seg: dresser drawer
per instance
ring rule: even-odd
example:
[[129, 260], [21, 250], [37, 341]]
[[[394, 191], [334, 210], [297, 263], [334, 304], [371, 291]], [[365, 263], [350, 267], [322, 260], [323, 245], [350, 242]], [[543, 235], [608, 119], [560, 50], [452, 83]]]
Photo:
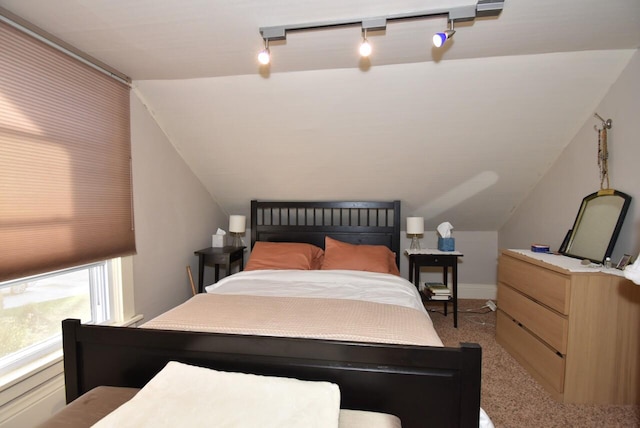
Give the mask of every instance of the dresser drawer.
[[496, 341], [500, 344], [536, 377], [538, 380], [560, 396], [564, 390], [565, 359], [528, 332], [500, 310], [497, 313]]
[[557, 351], [566, 356], [568, 331], [568, 319], [549, 309], [533, 301], [517, 291], [502, 283], [498, 284], [498, 304], [501, 309], [515, 319]]
[[570, 277], [508, 256], [502, 255], [499, 260], [498, 273], [499, 282], [502, 282], [563, 314], [568, 315], [569, 308]]

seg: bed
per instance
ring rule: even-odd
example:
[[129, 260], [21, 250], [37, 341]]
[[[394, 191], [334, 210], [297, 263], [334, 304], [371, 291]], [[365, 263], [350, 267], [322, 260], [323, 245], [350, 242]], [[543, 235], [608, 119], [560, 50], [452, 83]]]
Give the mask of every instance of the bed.
[[[478, 427], [480, 415], [481, 349], [477, 344], [463, 344], [455, 348], [407, 343], [380, 343], [361, 338], [340, 337], [306, 338], [264, 334], [260, 335], [146, 328], [124, 328], [82, 325], [78, 320], [64, 320], [63, 325], [63, 341], [67, 403], [72, 401], [98, 386], [111, 386], [141, 388], [171, 361], [229, 372], [247, 373], [312, 381], [329, 381], [339, 386], [342, 408], [379, 412], [398, 416], [404, 428], [433, 427]], [[257, 242], [290, 242], [311, 244], [323, 248], [328, 237], [343, 243], [366, 246], [384, 246], [390, 249], [398, 266], [400, 255], [400, 202], [283, 202], [251, 201], [251, 235], [252, 247]]]

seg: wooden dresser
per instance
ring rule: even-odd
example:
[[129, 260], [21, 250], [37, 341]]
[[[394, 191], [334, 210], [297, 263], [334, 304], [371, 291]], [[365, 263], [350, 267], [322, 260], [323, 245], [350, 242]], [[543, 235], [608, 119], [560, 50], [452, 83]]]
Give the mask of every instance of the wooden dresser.
[[498, 268], [498, 305], [496, 339], [556, 400], [569, 403], [623, 404], [640, 403], [640, 288], [622, 276], [601, 272], [581, 265], [579, 260], [551, 254], [540, 255], [524, 251], [503, 250], [500, 256]]

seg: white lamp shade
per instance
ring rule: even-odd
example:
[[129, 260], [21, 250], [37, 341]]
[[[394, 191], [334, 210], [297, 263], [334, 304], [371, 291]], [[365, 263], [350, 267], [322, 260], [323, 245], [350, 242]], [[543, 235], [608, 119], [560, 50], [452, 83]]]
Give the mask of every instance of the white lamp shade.
[[229, 219], [229, 231], [235, 233], [244, 233], [246, 230], [246, 217], [242, 215], [231, 215]]
[[415, 235], [424, 233], [424, 217], [409, 217], [406, 219], [407, 223], [407, 231], [406, 229], [407, 234]]

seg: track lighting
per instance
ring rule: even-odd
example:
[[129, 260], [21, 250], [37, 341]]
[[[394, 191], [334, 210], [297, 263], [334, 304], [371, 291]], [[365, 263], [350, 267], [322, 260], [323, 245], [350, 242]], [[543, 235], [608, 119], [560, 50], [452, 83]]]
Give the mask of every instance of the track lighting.
[[361, 25], [363, 30], [363, 39], [359, 50], [362, 57], [370, 56], [372, 48], [366, 37], [367, 29], [376, 31], [385, 30], [388, 21], [394, 21], [420, 19], [446, 16], [449, 23], [450, 28], [444, 32], [435, 34], [432, 41], [436, 47], [441, 47], [455, 32], [453, 26], [455, 21], [473, 21], [477, 17], [483, 17], [498, 16], [502, 11], [505, 0], [475, 0], [475, 3], [420, 11], [394, 14], [381, 17], [348, 19], [310, 23], [283, 25], [268, 27], [261, 27], [259, 31], [265, 43], [265, 48], [259, 53], [258, 58], [261, 64], [269, 64], [270, 60], [269, 41], [278, 40], [286, 40], [287, 32], [313, 30], [354, 25]]
[[443, 32], [436, 33], [433, 37], [433, 43], [435, 47], [439, 48], [450, 38], [455, 34], [454, 26], [454, 22], [453, 20], [449, 20], [449, 29]]
[[367, 30], [365, 27], [363, 30], [363, 40], [359, 48], [359, 52], [362, 57], [367, 57], [371, 55], [372, 49], [371, 45], [368, 41], [366, 37], [367, 35]]
[[264, 43], [264, 49], [259, 52], [258, 56], [258, 60], [262, 65], [266, 65], [270, 63], [270, 51], [268, 46], [269, 44], [269, 40], [265, 38]]

